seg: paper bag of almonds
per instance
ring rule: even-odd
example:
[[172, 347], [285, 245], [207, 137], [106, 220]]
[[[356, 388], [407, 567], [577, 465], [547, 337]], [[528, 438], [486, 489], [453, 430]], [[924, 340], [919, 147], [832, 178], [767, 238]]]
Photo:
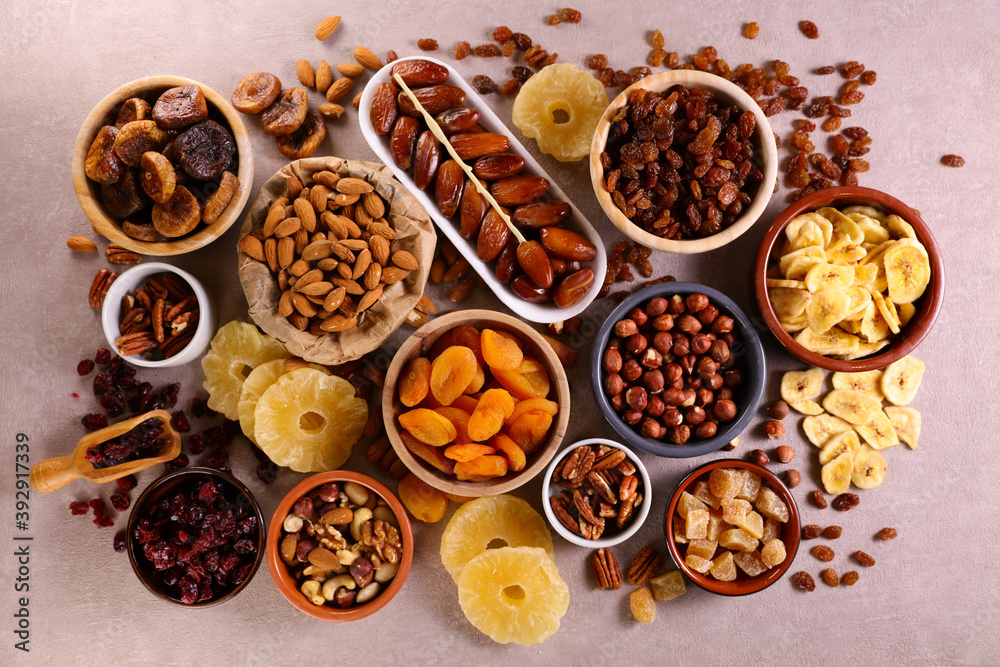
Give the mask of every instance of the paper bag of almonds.
[[[238, 265], [240, 278], [249, 306], [250, 317], [266, 332], [280, 341], [289, 352], [313, 363], [335, 366], [358, 358], [381, 345], [413, 309], [423, 292], [433, 257], [437, 237], [430, 218], [418, 201], [394, 178], [388, 168], [378, 163], [326, 157], [302, 159], [288, 164], [263, 184], [241, 228]], [[264, 228], [270, 215], [282, 218], [298, 217], [288, 190], [289, 176], [295, 176], [304, 188], [327, 187], [313, 181], [316, 173], [331, 185], [321, 197], [304, 200], [299, 205], [328, 198], [326, 215], [318, 213], [312, 232], [306, 229], [289, 234], [287, 228]], [[336, 179], [358, 179], [346, 182], [364, 189], [362, 181], [372, 186], [371, 205], [388, 205], [379, 223], [391, 240], [391, 251], [376, 270], [366, 271], [374, 262], [369, 251], [359, 247], [376, 235], [366, 229], [372, 218], [359, 210], [367, 193], [349, 194], [337, 192]], [[353, 250], [343, 259], [331, 254], [321, 268], [314, 252], [304, 250], [325, 237], [343, 254], [344, 239]], [[353, 219], [354, 232], [338, 243], [338, 233], [323, 222], [332, 220], [335, 215], [339, 224]], [[327, 295], [315, 294], [313, 289], [294, 289], [298, 280], [321, 283], [319, 290], [332, 286]], [[287, 197], [290, 214], [283, 215], [272, 206], [276, 200]], [[275, 249], [284, 240], [281, 264], [277, 264]], [[271, 265], [262, 249], [269, 243]], [[364, 275], [346, 277], [351, 268]], [[339, 271], [330, 269], [336, 264], [344, 265]], [[369, 266], [358, 268], [358, 259]]]

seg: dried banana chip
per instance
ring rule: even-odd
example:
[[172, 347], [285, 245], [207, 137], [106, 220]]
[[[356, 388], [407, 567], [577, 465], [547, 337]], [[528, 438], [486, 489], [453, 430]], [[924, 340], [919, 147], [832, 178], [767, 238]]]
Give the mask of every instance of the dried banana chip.
[[849, 217], [836, 209], [831, 207], [823, 207], [816, 212], [831, 221], [833, 233], [833, 241], [840, 237], [846, 237], [857, 246], [865, 241], [865, 236], [863, 231], [857, 223]]
[[857, 433], [852, 429], [841, 432], [829, 439], [822, 447], [819, 453], [819, 462], [824, 465], [846, 453], [852, 456], [856, 454], [861, 448], [861, 444]]
[[881, 293], [872, 290], [871, 293], [872, 300], [880, 314], [881, 314], [889, 329], [894, 334], [898, 334], [900, 330], [898, 316], [895, 307], [891, 301], [887, 302]]
[[790, 252], [780, 257], [779, 264], [780, 271], [787, 280], [803, 280], [809, 270], [816, 265], [827, 261], [826, 253], [821, 246], [808, 246]]
[[788, 404], [794, 409], [802, 414], [813, 416], [822, 414], [824, 411], [821, 405], [811, 400], [805, 399], [804, 400], [794, 401]]
[[810, 212], [799, 215], [792, 219], [785, 228], [786, 236], [793, 249], [814, 245], [826, 247], [832, 239], [833, 227], [829, 220], [815, 213]]
[[804, 312], [799, 315], [792, 317], [787, 317], [783, 318], [779, 315], [779, 322], [783, 329], [789, 333], [797, 333], [808, 327], [808, 317]]
[[806, 399], [811, 399], [820, 395], [822, 389], [823, 371], [815, 366], [805, 371], [790, 371], [783, 374], [780, 386], [780, 396], [789, 404]]
[[836, 264], [853, 264], [864, 258], [868, 252], [860, 245], [856, 243], [849, 238], [845, 236], [836, 239], [830, 246], [826, 248], [826, 258], [828, 262]]
[[[850, 298], [850, 304], [847, 315], [845, 315], [844, 320], [860, 322], [866, 311], [868, 306], [872, 301], [872, 296], [870, 292], [862, 287], [855, 286], [848, 289], [847, 293]], [[855, 331], [851, 333], [857, 333], [860, 331]]]
[[814, 445], [818, 447], [822, 447], [834, 436], [852, 429], [851, 425], [847, 422], [835, 416], [827, 414], [821, 414], [807, 417], [802, 422], [802, 426], [808, 440]]
[[774, 310], [779, 319], [792, 318], [802, 315], [805, 311], [807, 305], [813, 296], [808, 290], [782, 287], [767, 288], [769, 299]]
[[859, 489], [870, 489], [879, 486], [884, 480], [886, 469], [885, 459], [876, 451], [866, 445], [854, 456], [851, 480]]
[[806, 308], [806, 312], [810, 328], [817, 333], [824, 333], [846, 318], [850, 311], [851, 303], [851, 297], [845, 289], [831, 289], [822, 290], [814, 293]]
[[857, 391], [846, 389], [834, 389], [823, 398], [823, 407], [830, 413], [854, 425], [866, 424], [872, 420], [881, 409], [881, 400]]
[[875, 306], [873, 296], [873, 302], [868, 305], [863, 316], [862, 315], [860, 333], [865, 337], [867, 342], [872, 343], [882, 341], [889, 335], [889, 327], [882, 315]]
[[880, 450], [899, 445], [900, 443], [898, 435], [883, 410], [879, 410], [872, 419], [864, 424], [859, 424], [854, 427], [858, 433], [873, 449]]
[[836, 355], [835, 358], [846, 360], [853, 360], [862, 358], [876, 354], [890, 343], [886, 340], [870, 343], [865, 342], [860, 344], [857, 350], [851, 354], [843, 355]]
[[832, 378], [832, 384], [835, 389], [849, 389], [873, 396], [881, 400], [883, 396], [880, 386], [880, 381], [882, 374], [882, 370], [872, 370], [870, 371], [854, 373], [838, 372], [833, 373]]
[[883, 259], [886, 275], [889, 297], [895, 304], [911, 303], [923, 295], [929, 282], [931, 271], [929, 258], [925, 248], [918, 240], [905, 238], [898, 241], [885, 251]]
[[890, 423], [895, 430], [899, 438], [911, 449], [916, 449], [920, 434], [922, 421], [920, 412], [912, 408], [905, 407], [887, 406], [884, 411]]
[[885, 225], [892, 239], [902, 239], [904, 238], [917, 239], [917, 236], [912, 226], [898, 215], [891, 214], [886, 217]]
[[925, 369], [925, 364], [914, 357], [907, 356], [887, 366], [881, 380], [882, 391], [887, 400], [897, 406], [904, 406], [911, 402], [920, 386]]
[[911, 303], [904, 303], [902, 304], [896, 304], [897, 312], [899, 316], [901, 327], [905, 327], [916, 313], [916, 307]]
[[766, 280], [766, 287], [790, 288], [795, 289], [807, 289], [806, 283], [802, 281], [770, 278]]
[[804, 280], [808, 291], [815, 293], [827, 289], [842, 290], [851, 286], [854, 281], [854, 266], [836, 265], [825, 262], [812, 267], [808, 272]]
[[876, 264], [862, 264], [855, 266], [855, 276], [854, 285], [863, 287], [872, 284], [876, 280], [879, 270], [879, 266]]
[[824, 488], [828, 494], [840, 494], [845, 492], [850, 488], [853, 472], [853, 455], [849, 453], [844, 453], [839, 456], [822, 467], [821, 478]]
[[807, 349], [818, 354], [826, 356], [835, 355], [845, 355], [854, 353], [860, 345], [860, 339], [856, 336], [837, 329], [832, 329], [824, 333], [817, 333], [807, 326], [794, 338], [798, 343]]
[[853, 213], [856, 213], [864, 215], [882, 224], [886, 221], [886, 217], [884, 213], [870, 206], [858, 205], [853, 205], [843, 209], [843, 213], [849, 216]]
[[864, 235], [864, 242], [878, 245], [890, 239], [890, 232], [877, 221], [866, 215], [859, 213], [851, 213], [847, 216], [854, 221], [862, 231]]

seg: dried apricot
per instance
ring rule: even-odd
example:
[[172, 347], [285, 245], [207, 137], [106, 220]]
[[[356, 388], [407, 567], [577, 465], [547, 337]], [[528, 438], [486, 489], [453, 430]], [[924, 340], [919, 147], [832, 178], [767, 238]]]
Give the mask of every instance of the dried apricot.
[[498, 433], [490, 439], [489, 444], [507, 458], [508, 465], [508, 469], [513, 472], [518, 472], [524, 469], [526, 465], [526, 456], [523, 450], [508, 436], [502, 433]]
[[268, 108], [277, 98], [281, 91], [281, 82], [275, 75], [261, 72], [257, 72], [248, 75], [242, 79], [233, 93], [231, 99], [232, 105], [239, 111], [249, 114], [258, 114]]
[[235, 143], [231, 134], [218, 123], [212, 120], [206, 120], [189, 128], [174, 140], [173, 146], [177, 153], [181, 168], [191, 177], [198, 180], [210, 180], [229, 167], [235, 153]]
[[485, 372], [481, 365], [477, 364], [476, 367], [476, 373], [473, 379], [463, 392], [463, 394], [474, 394], [480, 391], [483, 387], [486, 381]]
[[468, 347], [456, 345], [444, 350], [432, 363], [430, 390], [435, 399], [444, 406], [451, 405], [458, 396], [462, 395], [475, 377], [477, 363], [474, 352]]
[[476, 443], [461, 444], [451, 445], [444, 450], [444, 455], [449, 458], [458, 462], [467, 462], [482, 456], [495, 454], [496, 450], [492, 446]]
[[473, 441], [468, 434], [468, 424], [472, 413], [455, 407], [445, 406], [434, 408], [435, 412], [449, 420], [455, 427], [457, 434], [453, 442], [460, 443], [468, 443]]
[[521, 401], [533, 398], [545, 398], [550, 392], [550, 378], [544, 366], [538, 361], [529, 357], [524, 357], [519, 367], [513, 371], [492, 369], [493, 374], [497, 381], [516, 398]]
[[550, 346], [558, 358], [561, 364], [564, 368], [568, 368], [574, 364], [578, 356], [575, 350], [561, 341], [542, 333], [542, 336]]
[[456, 462], [455, 467], [455, 474], [460, 481], [481, 481], [505, 475], [507, 471], [507, 461], [503, 456], [487, 455], [465, 462]]
[[281, 94], [268, 108], [264, 110], [261, 119], [262, 127], [265, 134], [273, 136], [279, 136], [292, 133], [300, 127], [305, 120], [308, 107], [308, 98], [307, 91], [299, 86], [284, 90]]
[[432, 410], [424, 408], [416, 408], [400, 415], [398, 419], [401, 426], [418, 440], [426, 444], [437, 447], [443, 446], [454, 441], [457, 434], [457, 430], [450, 420]]
[[279, 150], [282, 154], [292, 160], [306, 158], [314, 154], [326, 136], [327, 132], [324, 121], [318, 114], [310, 112], [306, 114], [306, 119], [297, 130], [289, 134], [278, 137], [276, 143]]
[[400, 500], [413, 517], [424, 522], [433, 523], [442, 519], [446, 513], [449, 499], [443, 492], [431, 486], [412, 473], [408, 473], [398, 482], [398, 493]]
[[464, 395], [459, 397], [448, 407], [457, 408], [471, 415], [478, 403], [479, 398], [478, 396]]
[[553, 416], [557, 414], [559, 409], [559, 404], [544, 398], [530, 398], [530, 399], [519, 401], [516, 403], [513, 411], [506, 421], [511, 424], [522, 416], [530, 412], [542, 412]]
[[159, 127], [166, 129], [178, 129], [190, 126], [203, 120], [208, 116], [207, 102], [203, 92], [198, 85], [188, 85], [171, 88], [162, 93], [152, 108], [152, 118]]
[[431, 364], [429, 359], [422, 357], [415, 357], [409, 361], [400, 374], [399, 391], [399, 397], [402, 404], [407, 407], [413, 407], [421, 403], [427, 396], [430, 390]]
[[148, 151], [141, 156], [141, 182], [143, 189], [156, 204], [163, 204], [170, 200], [174, 193], [176, 186], [176, 173], [171, 163], [162, 154], [152, 151]]
[[450, 475], [454, 473], [454, 462], [444, 456], [441, 450], [423, 443], [406, 431], [400, 432], [400, 438], [404, 445], [412, 454], [421, 459], [442, 473]]
[[471, 440], [479, 442], [486, 441], [500, 431], [508, 417], [512, 414], [515, 408], [514, 400], [505, 389], [488, 389], [483, 394], [470, 418], [468, 425], [468, 432]]
[[472, 350], [476, 358], [477, 362], [481, 365], [485, 365], [485, 360], [482, 354], [481, 343], [481, 334], [476, 328], [469, 325], [461, 325], [447, 332], [439, 338], [432, 348], [430, 356], [432, 360], [436, 358], [449, 347], [457, 345], [466, 347]]
[[544, 443], [552, 423], [552, 415], [539, 411], [533, 411], [522, 415], [509, 425], [508, 432], [511, 438], [527, 454], [532, 454]]
[[114, 126], [104, 126], [98, 133], [88, 151], [85, 162], [85, 172], [88, 178], [98, 183], [106, 185], [117, 182], [125, 169], [125, 165], [114, 151], [115, 138], [118, 131]]
[[523, 353], [515, 341], [490, 329], [483, 329], [481, 336], [482, 352], [486, 363], [492, 370], [511, 371], [518, 369], [523, 361]]

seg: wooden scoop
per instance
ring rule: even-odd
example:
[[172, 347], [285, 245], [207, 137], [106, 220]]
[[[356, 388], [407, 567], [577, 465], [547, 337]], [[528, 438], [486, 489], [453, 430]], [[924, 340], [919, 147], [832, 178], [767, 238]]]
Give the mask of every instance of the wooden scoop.
[[[29, 477], [32, 487], [40, 492], [46, 493], [56, 490], [81, 477], [96, 483], [105, 483], [141, 471], [159, 463], [174, 459], [179, 455], [181, 448], [181, 437], [170, 425], [171, 416], [166, 410], [154, 410], [88, 434], [83, 437], [72, 454], [45, 460], [32, 466]], [[103, 468], [96, 468], [85, 458], [88, 449], [126, 433], [150, 418], [161, 420], [163, 430], [163, 447], [158, 455], [139, 459]]]

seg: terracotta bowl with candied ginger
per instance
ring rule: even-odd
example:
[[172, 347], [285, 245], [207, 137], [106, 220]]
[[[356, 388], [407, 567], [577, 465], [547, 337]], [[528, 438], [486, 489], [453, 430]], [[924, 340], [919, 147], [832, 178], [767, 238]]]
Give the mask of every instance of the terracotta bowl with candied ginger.
[[[707, 591], [726, 596], [741, 596], [759, 592], [767, 588], [783, 577], [791, 566], [796, 555], [800, 540], [800, 523], [798, 509], [792, 494], [779, 478], [762, 466], [738, 459], [719, 459], [696, 468], [683, 478], [673, 491], [666, 508], [664, 531], [668, 553], [678, 568], [688, 579]], [[781, 525], [778, 536], [785, 545], [786, 557], [782, 562], [751, 578], [738, 567], [736, 579], [731, 581], [719, 581], [708, 573], [702, 574], [688, 566], [678, 544], [674, 539], [672, 521], [677, 512], [678, 502], [685, 491], [694, 494], [694, 487], [698, 481], [707, 481], [712, 470], [733, 468], [753, 472], [761, 478], [761, 486], [769, 488], [788, 506], [789, 520]], [[721, 555], [722, 548], [718, 547], [715, 554]]]
[[[556, 453], [567, 430], [570, 411], [570, 390], [565, 371], [552, 347], [541, 335], [523, 321], [509, 315], [487, 310], [461, 310], [436, 318], [416, 331], [400, 346], [387, 372], [382, 394], [382, 412], [387, 435], [395, 452], [409, 470], [426, 483], [446, 493], [466, 497], [476, 497], [507, 493], [521, 486], [543, 471]], [[427, 458], [415, 455], [403, 440], [413, 438], [401, 426], [399, 416], [411, 409], [403, 405], [399, 397], [399, 386], [404, 369], [414, 357], [431, 357], [436, 343], [449, 332], [463, 326], [486, 329], [514, 335], [520, 341], [524, 356], [536, 360], [544, 369], [549, 379], [548, 400], [558, 403], [558, 409], [541, 444], [528, 455], [522, 470], [483, 481], [463, 481], [430, 463]], [[430, 453], [442, 461], [444, 447], [434, 447]]]

